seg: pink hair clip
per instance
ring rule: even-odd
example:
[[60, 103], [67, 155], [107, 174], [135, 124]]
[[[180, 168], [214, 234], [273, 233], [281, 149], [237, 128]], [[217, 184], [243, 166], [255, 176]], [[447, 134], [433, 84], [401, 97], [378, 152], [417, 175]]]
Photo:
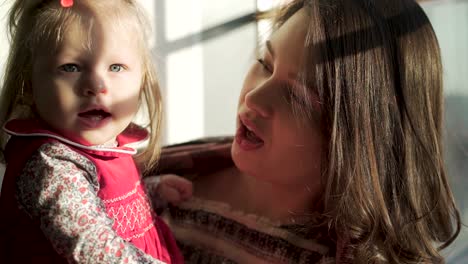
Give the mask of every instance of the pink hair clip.
[[61, 0], [60, 2], [62, 6], [63, 7], [67, 8], [73, 6], [73, 0]]

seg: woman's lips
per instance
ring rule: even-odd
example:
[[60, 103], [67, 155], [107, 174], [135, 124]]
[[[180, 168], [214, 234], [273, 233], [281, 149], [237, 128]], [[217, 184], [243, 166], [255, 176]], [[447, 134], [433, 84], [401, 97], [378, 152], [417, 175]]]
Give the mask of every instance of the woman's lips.
[[253, 123], [249, 120], [241, 117], [239, 119], [240, 126], [237, 130], [235, 138], [236, 143], [244, 150], [254, 150], [259, 148], [263, 146], [264, 142], [261, 138], [256, 131], [257, 130]]

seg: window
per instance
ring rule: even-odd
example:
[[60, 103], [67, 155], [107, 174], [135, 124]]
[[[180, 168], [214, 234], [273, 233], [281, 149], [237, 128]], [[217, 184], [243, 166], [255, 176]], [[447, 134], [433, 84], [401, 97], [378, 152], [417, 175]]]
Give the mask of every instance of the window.
[[250, 64], [255, 58], [255, 49], [257, 32], [253, 14], [256, 10], [256, 1], [223, 1], [209, 0], [193, 1], [171, 0], [156, 0], [154, 10], [156, 34], [155, 57], [159, 70], [159, 77], [163, 91], [165, 112], [163, 140], [163, 144], [172, 144], [206, 136], [231, 135], [235, 133], [235, 125], [237, 105], [237, 101], [242, 85], [243, 78]]

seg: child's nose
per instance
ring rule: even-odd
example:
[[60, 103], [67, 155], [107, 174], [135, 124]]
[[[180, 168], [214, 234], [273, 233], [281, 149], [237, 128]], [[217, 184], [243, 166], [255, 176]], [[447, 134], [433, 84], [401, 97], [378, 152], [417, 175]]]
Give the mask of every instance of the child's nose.
[[108, 88], [103, 78], [101, 78], [97, 76], [90, 76], [89, 80], [88, 80], [84, 86], [83, 93], [84, 96], [96, 96], [101, 93], [107, 93], [108, 89]]

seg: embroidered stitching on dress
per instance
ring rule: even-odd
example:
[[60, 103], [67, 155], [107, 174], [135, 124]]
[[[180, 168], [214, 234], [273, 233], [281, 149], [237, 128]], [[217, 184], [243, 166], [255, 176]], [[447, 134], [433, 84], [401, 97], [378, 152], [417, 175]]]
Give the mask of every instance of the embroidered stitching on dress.
[[140, 186], [140, 181], [139, 181], [135, 183], [135, 186], [133, 190], [124, 195], [111, 199], [103, 200], [103, 201], [105, 204], [112, 203], [124, 200], [132, 195], [134, 195], [137, 191], [139, 184]]
[[114, 219], [114, 228], [122, 237], [127, 232], [137, 231], [148, 228], [146, 226], [143, 228], [150, 220], [152, 224], [152, 216], [150, 212], [150, 206], [148, 201], [139, 193], [138, 196], [135, 200], [128, 204], [116, 206], [111, 206], [107, 209], [108, 215]]
[[153, 228], [154, 224], [153, 223], [149, 224], [146, 228], [145, 227], [141, 233], [133, 235], [134, 236], [127, 237], [123, 237], [124, 239], [128, 241], [132, 239], [140, 238], [140, 237], [144, 236], [144, 234], [148, 231]]

